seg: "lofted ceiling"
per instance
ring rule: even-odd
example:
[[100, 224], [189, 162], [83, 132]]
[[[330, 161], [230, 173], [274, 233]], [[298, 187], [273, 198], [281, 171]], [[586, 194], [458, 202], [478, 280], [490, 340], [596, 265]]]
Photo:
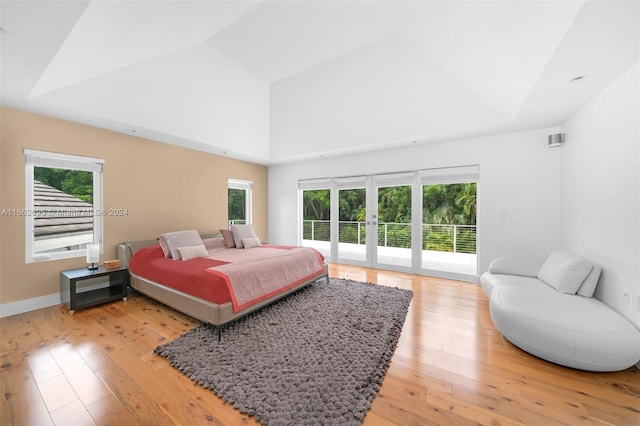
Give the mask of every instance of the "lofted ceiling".
[[[12, 107], [266, 165], [395, 147], [559, 125], [638, 61], [639, 49], [638, 1], [284, 1], [132, 1], [98, 0], [49, 1], [2, 0], [0, 14], [2, 105]], [[570, 80], [577, 76], [588, 76], [571, 84]]]

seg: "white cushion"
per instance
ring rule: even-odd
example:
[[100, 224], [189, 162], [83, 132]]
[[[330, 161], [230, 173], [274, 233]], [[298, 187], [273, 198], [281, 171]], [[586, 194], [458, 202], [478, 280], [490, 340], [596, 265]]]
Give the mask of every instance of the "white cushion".
[[537, 278], [515, 275], [494, 274], [490, 272], [486, 272], [480, 276], [481, 287], [489, 299], [492, 297], [492, 293], [496, 287], [504, 285], [515, 285], [519, 286], [528, 285], [549, 287]]
[[208, 257], [208, 252], [205, 246], [202, 244], [200, 245], [183, 247], [177, 248], [180, 254], [183, 261], [194, 259], [200, 257]]
[[171, 254], [171, 257], [175, 260], [182, 259], [178, 248], [183, 247], [201, 245], [203, 244], [200, 236], [198, 232], [194, 230], [188, 230], [184, 231], [172, 232], [162, 234], [166, 242]]
[[577, 294], [584, 297], [592, 297], [595, 291], [601, 272], [601, 267], [594, 264], [591, 271], [578, 290]]
[[593, 264], [589, 261], [585, 259], [560, 250], [556, 250], [550, 254], [538, 272], [537, 277], [544, 282], [554, 288], [561, 293], [572, 294], [576, 293], [587, 276], [593, 268]]
[[235, 243], [236, 248], [242, 248], [244, 247], [242, 239], [247, 238], [257, 238], [254, 232], [253, 225], [250, 224], [246, 225], [237, 225], [233, 224], [235, 225], [231, 225], [231, 229]]
[[540, 261], [522, 256], [505, 256], [494, 259], [489, 266], [489, 272], [496, 274], [501, 274], [516, 275], [535, 278], [541, 266]]
[[243, 245], [245, 249], [248, 249], [256, 247], [261, 247], [261, 242], [258, 237], [254, 237], [250, 238], [243, 238], [242, 241]]

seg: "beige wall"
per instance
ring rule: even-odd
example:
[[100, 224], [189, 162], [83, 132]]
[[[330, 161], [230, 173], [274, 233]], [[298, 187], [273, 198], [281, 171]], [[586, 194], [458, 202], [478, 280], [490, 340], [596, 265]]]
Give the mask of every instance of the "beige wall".
[[[21, 209], [25, 207], [24, 148], [105, 159], [103, 179], [103, 208], [128, 209], [128, 217], [104, 217], [104, 253], [100, 260], [114, 259], [117, 242], [151, 238], [162, 232], [190, 229], [196, 229], [202, 232], [213, 232], [227, 225], [227, 179], [231, 177], [253, 181], [253, 221], [256, 232], [263, 241], [268, 241], [267, 195], [268, 181], [267, 167], [217, 156], [136, 137], [2, 107], [0, 111], [0, 209]], [[59, 289], [59, 274], [61, 270], [86, 266], [84, 258], [80, 258], [25, 264], [25, 221], [23, 217], [1, 216], [0, 221], [0, 303], [3, 304], [57, 293]]]

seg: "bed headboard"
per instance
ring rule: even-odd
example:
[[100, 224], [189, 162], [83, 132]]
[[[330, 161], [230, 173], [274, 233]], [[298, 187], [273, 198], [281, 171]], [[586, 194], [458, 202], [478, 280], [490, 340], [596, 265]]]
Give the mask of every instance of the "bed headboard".
[[[130, 259], [136, 251], [144, 247], [157, 244], [159, 242], [155, 239], [150, 239], [148, 240], [144, 240], [134, 241], [119, 243], [116, 248], [117, 252], [117, 257], [121, 262], [122, 266], [128, 268]], [[216, 238], [221, 238], [221, 234], [217, 233], [211, 234], [201, 234], [201, 239]]]

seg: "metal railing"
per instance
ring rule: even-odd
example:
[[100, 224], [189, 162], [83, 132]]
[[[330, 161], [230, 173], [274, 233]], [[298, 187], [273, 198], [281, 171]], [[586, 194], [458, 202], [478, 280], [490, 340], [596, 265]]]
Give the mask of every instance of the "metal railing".
[[[476, 239], [477, 229], [476, 225], [422, 224], [422, 249], [459, 253], [476, 253]], [[378, 246], [405, 248], [411, 248], [411, 223], [402, 223], [380, 222], [378, 226]], [[341, 243], [366, 244], [366, 223], [361, 221], [338, 221], [338, 241]], [[303, 220], [303, 239], [317, 241], [330, 241], [331, 222], [327, 220]]]
[[233, 220], [228, 220], [228, 227], [229, 229], [231, 225], [236, 224], [246, 224], [247, 222], [246, 220], [242, 219], [237, 219]]

